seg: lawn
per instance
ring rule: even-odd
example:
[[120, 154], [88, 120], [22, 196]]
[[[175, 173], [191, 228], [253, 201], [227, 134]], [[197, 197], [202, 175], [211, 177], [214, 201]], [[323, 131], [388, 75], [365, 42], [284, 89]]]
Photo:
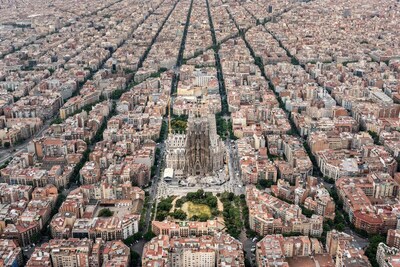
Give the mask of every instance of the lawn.
[[211, 210], [207, 205], [201, 204], [195, 204], [189, 201], [187, 202], [185, 202], [182, 206], [182, 210], [187, 213], [189, 219], [190, 218], [194, 216], [201, 217], [201, 215], [205, 215], [210, 218], [211, 216]]

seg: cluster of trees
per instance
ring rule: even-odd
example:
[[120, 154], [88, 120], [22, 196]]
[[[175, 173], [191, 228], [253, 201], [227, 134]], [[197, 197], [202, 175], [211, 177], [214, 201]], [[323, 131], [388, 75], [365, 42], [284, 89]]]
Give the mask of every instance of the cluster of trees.
[[302, 209], [302, 214], [309, 218], [311, 218], [314, 213], [315, 212], [311, 210], [306, 208], [302, 205], [300, 205], [301, 211]]
[[135, 74], [135, 71], [131, 69], [127, 68], [124, 68], [123, 70], [126, 75], [133, 74]]
[[223, 141], [224, 140], [229, 137], [230, 139], [235, 140], [237, 139], [233, 132], [232, 128], [232, 124], [231, 120], [228, 120], [228, 121], [223, 118], [221, 113], [217, 113], [219, 114], [216, 114], [216, 120], [217, 132]]
[[167, 71], [169, 69], [162, 67], [156, 72], [155, 73], [151, 73], [150, 77], [153, 78], [159, 78], [163, 72]]
[[[195, 204], [199, 204], [206, 205], [211, 209], [211, 213], [214, 217], [219, 215], [218, 208], [218, 199], [210, 192], [204, 192], [204, 190], [200, 189], [196, 192], [189, 192], [186, 196], [181, 198], [176, 201], [175, 206], [179, 208], [186, 202], [190, 201], [191, 202]], [[198, 216], [194, 215], [191, 219], [193, 220], [206, 221], [211, 218], [206, 214], [202, 214]]]
[[[191, 201], [184, 197], [176, 201], [175, 205], [176, 209], [172, 212], [170, 212], [173, 206], [172, 204], [173, 198], [171, 197], [167, 197], [169, 198], [162, 199], [158, 205], [156, 220], [163, 221], [167, 216], [171, 216], [175, 219], [181, 220], [185, 220], [187, 219], [187, 215], [181, 208], [184, 202]], [[206, 214], [202, 214], [198, 216], [195, 215], [191, 217], [191, 220], [198, 221], [207, 221], [210, 217]], [[214, 203], [209, 198], [208, 202], [206, 199], [204, 202], [194, 198], [192, 198], [193, 202], [196, 204], [203, 204], [208, 205], [205, 203]], [[217, 205], [215, 203], [215, 210]], [[194, 193], [188, 193], [191, 194], [196, 194]]]
[[7, 167], [11, 160], [12, 159], [9, 159], [3, 163], [0, 167], [0, 170], [6, 167]]
[[323, 179], [326, 183], [333, 184], [335, 183], [335, 179], [324, 176]]
[[75, 165], [74, 169], [69, 182], [71, 183], [75, 183], [79, 185], [80, 183], [79, 176], [80, 178], [79, 173], [80, 169], [81, 169], [89, 158], [89, 154], [90, 152], [88, 148], [83, 154], [83, 155], [79, 163]]
[[10, 142], [7, 141], [3, 143], [4, 148], [8, 149], [8, 147], [9, 149], [11, 145]]
[[113, 91], [110, 96], [110, 100], [111, 99], [115, 100], [120, 98], [124, 92], [125, 93], [128, 90], [126, 89], [118, 89], [114, 91]]
[[188, 115], [183, 114], [181, 115], [177, 115], [171, 114], [171, 116], [174, 120], [175, 119], [186, 121], [188, 120]]
[[146, 218], [146, 214], [149, 204], [149, 198], [148, 194], [145, 194], [145, 198], [143, 206], [141, 213], [139, 224], [139, 228], [142, 232], [146, 227], [146, 223], [145, 218]]
[[169, 197], [161, 199], [159, 203], [158, 202], [157, 211], [156, 220], [161, 221], [162, 221], [169, 215], [170, 211], [172, 208], [173, 207], [172, 202], [174, 199], [174, 197], [170, 196]]
[[376, 258], [377, 248], [380, 242], [386, 242], [386, 237], [381, 235], [374, 235], [369, 238], [369, 242], [370, 242], [366, 250], [365, 249], [365, 254], [368, 258], [370, 262], [373, 267], [379, 267], [379, 265]]
[[161, 210], [169, 211], [172, 208], [173, 204], [172, 206], [172, 202], [174, 198], [175, 197], [170, 196], [169, 197], [161, 199], [158, 205], [158, 209]]
[[141, 259], [140, 254], [135, 251], [131, 250], [131, 262], [130, 266], [136, 267], [141, 266]]
[[335, 188], [330, 189], [330, 194], [336, 204], [335, 216], [334, 220], [330, 220], [330, 219], [326, 220], [323, 225], [323, 231], [322, 235], [319, 239], [324, 245], [326, 242], [326, 236], [327, 232], [332, 230], [334, 229], [340, 231], [344, 231], [346, 226], [346, 225], [350, 224], [351, 227], [351, 225], [348, 218], [346, 213], [344, 213], [343, 208], [343, 202], [340, 200]]
[[303, 145], [309, 157], [312, 162], [313, 166], [313, 172], [314, 174], [319, 176], [323, 174], [318, 166], [318, 165], [317, 161], [315, 157], [311, 151], [311, 150], [307, 142], [304, 142]]
[[99, 129], [93, 137], [91, 141], [90, 139], [90, 144], [94, 144], [102, 140], [103, 138], [103, 133], [104, 131], [107, 127], [107, 121], [108, 120], [104, 119]]
[[168, 126], [167, 122], [163, 121], [162, 124], [159, 137], [157, 141], [158, 143], [162, 142], [165, 138], [168, 131]]
[[144, 236], [141, 235], [143, 234], [139, 232], [137, 233], [136, 233], [131, 236], [130, 236], [124, 240], [122, 241], [126, 244], [124, 245], [131, 246], [135, 242], [139, 240]]
[[171, 216], [176, 219], [181, 220], [185, 220], [187, 218], [187, 214], [182, 210], [180, 209], [176, 209], [175, 211], [169, 214]]
[[204, 214], [200, 214], [199, 216], [195, 215], [190, 218], [191, 221], [196, 221], [205, 222], [210, 219], [210, 216], [206, 214], [202, 213]]
[[273, 185], [274, 185], [274, 182], [271, 180], [263, 179], [259, 179], [256, 186], [258, 189], [262, 189], [269, 188]]
[[23, 24], [12, 22], [6, 22], [2, 24], [7, 25], [14, 27], [15, 28], [32, 28], [31, 24]]
[[65, 201], [66, 197], [66, 196], [60, 193], [57, 197], [56, 202], [51, 212], [51, 217], [52, 217], [56, 214], [57, 214], [59, 209], [64, 201]]
[[298, 62], [297, 58], [293, 57], [291, 57], [291, 64], [296, 65], [300, 65], [299, 60]]
[[239, 238], [243, 225], [243, 221], [241, 217], [241, 215], [240, 198], [232, 193], [224, 192], [221, 196], [220, 198], [223, 204], [224, 209], [223, 214], [225, 224], [228, 235], [229, 234], [235, 238]]
[[143, 237], [146, 241], [149, 241], [153, 238], [157, 236], [150, 230], [144, 234]]
[[379, 136], [376, 132], [372, 131], [368, 131], [368, 132], [371, 136], [374, 142], [374, 144], [379, 145], [380, 145]]
[[60, 124], [64, 121], [59, 117], [57, 116], [56, 118], [52, 120], [50, 124], [52, 125], [55, 124]]
[[252, 238], [257, 236], [257, 233], [250, 228], [249, 217], [249, 209], [246, 202], [244, 193], [243, 195], [240, 195], [240, 201], [242, 212], [242, 217], [246, 231], [246, 235], [248, 238]]
[[113, 216], [113, 212], [111, 210], [107, 208], [103, 208], [103, 209], [99, 211], [98, 216], [99, 217], [109, 217]]
[[[46, 223], [43, 227], [40, 233], [36, 233], [32, 238], [32, 242], [34, 243], [38, 243], [44, 235], [45, 236], [50, 237], [50, 229], [48, 226], [50, 222], [50, 220], [46, 222]], [[51, 211], [51, 215], [50, 216], [51, 218], [58, 213], [59, 209], [66, 198], [66, 196], [60, 193], [57, 197], [56, 202], [54, 206]], [[60, 188], [60, 191], [62, 191], [62, 188]]]
[[153, 73], [149, 76], [152, 78], [159, 78], [161, 76], [161, 72], [156, 72], [154, 73]]
[[[288, 134], [293, 135], [300, 136], [300, 134], [295, 123], [294, 122], [291, 116], [288, 117], [288, 118], [291, 128], [291, 129], [288, 133]], [[281, 108], [286, 111], [286, 109], [285, 105], [284, 105], [282, 100], [281, 99], [282, 103], [282, 107]]]
[[[198, 204], [207, 205], [211, 210], [211, 215], [216, 216], [219, 214], [218, 209], [218, 202], [217, 198], [210, 192], [204, 192], [203, 188], [197, 191], [188, 193], [186, 196], [179, 199], [175, 202], [175, 207], [176, 209], [172, 212], [170, 212], [173, 206], [172, 203], [175, 197], [169, 197], [161, 199], [158, 205], [157, 211], [156, 220], [162, 221], [168, 216], [172, 217], [179, 220], [187, 220], [187, 214], [181, 208], [184, 203], [189, 201], [195, 204], [200, 205]], [[198, 221], [206, 221], [211, 218], [209, 215], [205, 214], [198, 215], [200, 216], [195, 215], [191, 217], [191, 220]]]
[[[158, 163], [159, 165], [161, 161], [160, 153], [161, 155], [161, 150], [158, 148], [156, 148], [155, 153], [155, 160], [153, 166], [151, 168], [151, 177], [153, 177], [156, 173]], [[150, 184], [151, 186], [151, 181], [149, 182]]]
[[213, 208], [217, 208], [218, 200], [217, 202], [217, 197], [216, 197], [210, 192], [204, 192], [204, 190], [202, 189], [200, 189], [196, 192], [191, 192], [186, 195], [186, 200], [189, 201], [190, 201], [195, 204], [203, 204], [208, 206], [212, 209]]
[[175, 207], [180, 208], [181, 208], [184, 203], [187, 202], [187, 198], [185, 197], [183, 197], [179, 199], [175, 202]]
[[227, 136], [228, 126], [228, 124], [224, 118], [219, 113], [216, 115], [216, 119], [217, 133], [221, 138], [222, 140], [226, 140]]

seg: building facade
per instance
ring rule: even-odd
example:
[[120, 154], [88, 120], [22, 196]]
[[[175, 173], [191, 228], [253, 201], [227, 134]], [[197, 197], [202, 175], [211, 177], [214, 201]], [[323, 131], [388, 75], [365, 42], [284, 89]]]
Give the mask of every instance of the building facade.
[[224, 155], [225, 151], [223, 143], [216, 131], [216, 122], [214, 114], [209, 114], [205, 116], [200, 116], [200, 114], [194, 112], [189, 115], [186, 134], [179, 133], [169, 135], [167, 142], [166, 151], [167, 151], [166, 160], [167, 168], [173, 168], [175, 177], [180, 178], [185, 178], [189, 176], [204, 176], [211, 175], [215, 172], [223, 168], [224, 164]]

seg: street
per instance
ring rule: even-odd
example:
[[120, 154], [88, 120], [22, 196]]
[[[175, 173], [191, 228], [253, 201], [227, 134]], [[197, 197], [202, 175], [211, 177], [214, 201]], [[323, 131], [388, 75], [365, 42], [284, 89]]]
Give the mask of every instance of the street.
[[140, 240], [139, 240], [131, 246], [131, 249], [136, 252], [141, 256], [142, 256], [143, 249], [145, 244], [147, 241], [143, 239], [142, 239]]
[[365, 249], [369, 244], [369, 242], [367, 238], [364, 238], [360, 236], [349, 228], [350, 227], [346, 227], [344, 231], [346, 233], [352, 236], [353, 238], [353, 244], [359, 249]]
[[149, 190], [148, 189], [149, 197], [148, 205], [147, 207], [145, 221], [145, 227], [142, 232], [146, 233], [149, 229], [149, 225], [152, 220], [151, 216], [151, 212], [154, 201], [158, 202], [157, 201], [157, 198], [158, 186], [160, 178], [161, 170], [165, 149], [165, 143], [163, 142], [158, 144], [157, 143], [157, 148], [161, 149], [160, 150], [160, 158], [158, 159], [156, 172], [153, 178], [152, 183]]
[[245, 253], [245, 256], [251, 264], [251, 266], [255, 266], [255, 252], [253, 252], [251, 251], [253, 247], [255, 247], [258, 240], [253, 241], [251, 238], [247, 238], [245, 229], [243, 229], [240, 236], [240, 243], [241, 241], [243, 245], [243, 249]]
[[225, 144], [227, 149], [229, 158], [228, 162], [229, 174], [230, 178], [228, 182], [226, 184], [226, 191], [232, 192], [236, 195], [240, 195], [245, 193], [245, 188], [241, 179], [239, 164], [239, 159], [237, 150], [235, 142], [229, 139], [227, 139]]

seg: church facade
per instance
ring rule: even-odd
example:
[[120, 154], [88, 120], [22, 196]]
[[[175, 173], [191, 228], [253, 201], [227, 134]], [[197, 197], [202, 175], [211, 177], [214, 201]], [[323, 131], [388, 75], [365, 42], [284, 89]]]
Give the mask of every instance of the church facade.
[[180, 179], [192, 176], [205, 176], [210, 175], [224, 167], [224, 162], [225, 148], [223, 143], [216, 131], [216, 122], [214, 114], [209, 114], [205, 116], [201, 116], [198, 114], [193, 113], [189, 115], [186, 134], [179, 133], [169, 134], [166, 144], [166, 167], [174, 170], [174, 176]]

